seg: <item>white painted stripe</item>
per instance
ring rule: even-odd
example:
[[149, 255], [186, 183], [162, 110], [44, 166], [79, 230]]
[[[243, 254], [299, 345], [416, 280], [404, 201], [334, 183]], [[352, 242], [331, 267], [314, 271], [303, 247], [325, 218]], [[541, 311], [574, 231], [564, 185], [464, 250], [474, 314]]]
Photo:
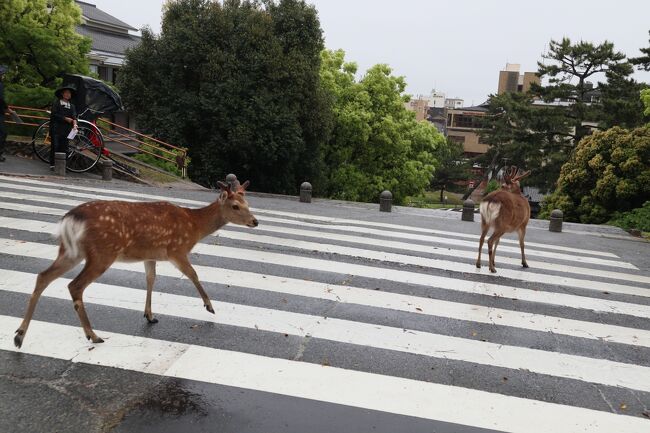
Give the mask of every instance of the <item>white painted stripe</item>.
[[[181, 204], [197, 206], [204, 206], [209, 203], [194, 200], [124, 191], [47, 182], [33, 179], [8, 177], [0, 175], [0, 179], [8, 180], [30, 184], [44, 185], [56, 188], [56, 193], [64, 195], [82, 197], [93, 199], [118, 199], [127, 201], [152, 200], [165, 200]], [[395, 224], [353, 220], [297, 213], [251, 208], [253, 212], [307, 220], [324, 222], [328, 224], [351, 224], [353, 228], [366, 226], [377, 227], [399, 232], [405, 230], [413, 232], [429, 234], [433, 233], [447, 236], [469, 238], [477, 241], [479, 235], [429, 229], [420, 227], [411, 227]], [[575, 248], [549, 244], [536, 243], [527, 241], [526, 245], [530, 247], [537, 247], [561, 251], [617, 258], [615, 254], [607, 252]], [[33, 187], [24, 187], [19, 188], [32, 191], [52, 193], [52, 189]], [[15, 184], [0, 182], [0, 187], [11, 188], [17, 188]], [[518, 244], [518, 241], [502, 238], [501, 243]], [[75, 191], [92, 191], [99, 194], [79, 193]], [[106, 195], [108, 193], [118, 194], [123, 197], [113, 197]], [[124, 197], [134, 197], [138, 200], [129, 199]], [[293, 220], [298, 225], [301, 221]], [[74, 192], [66, 191], [71, 188]]]
[[[462, 250], [455, 250], [422, 245], [353, 236], [293, 229], [284, 227], [264, 225], [256, 228], [256, 231], [289, 234], [328, 240], [336, 240], [361, 244], [407, 250], [411, 252], [419, 252], [472, 259], [476, 259], [476, 253]], [[531, 268], [605, 278], [637, 282], [650, 284], [650, 278], [642, 275], [565, 265], [535, 261], [528, 261]], [[227, 226], [219, 230], [218, 235], [227, 238], [248, 241], [267, 243], [275, 245], [282, 243], [286, 244], [290, 240], [274, 237], [270, 237], [232, 231]], [[0, 203], [0, 208], [36, 213], [55, 215], [59, 216], [65, 214], [67, 210], [14, 203]], [[574, 256], [572, 260], [636, 269], [632, 264], [591, 257]], [[500, 256], [498, 262], [519, 265], [521, 260]], [[570, 255], [566, 257], [562, 254], [556, 253], [551, 255], [558, 259], [569, 260]], [[10, 228], [20, 229], [19, 225], [14, 225]], [[292, 241], [290, 246], [296, 246]], [[488, 258], [486, 251], [484, 257]], [[429, 259], [421, 259], [428, 262]], [[320, 243], [324, 246], [329, 244]]]
[[[256, 307], [217, 301], [214, 306], [216, 315], [205, 313], [199, 298], [154, 292], [152, 296], [152, 308], [154, 313], [191, 319], [199, 319], [215, 323], [305, 337], [313, 337], [343, 343], [358, 345], [431, 357], [448, 359], [516, 370], [525, 370], [534, 373], [650, 392], [650, 368], [625, 363], [473, 340], [399, 328]], [[146, 291], [106, 284], [95, 283], [83, 294], [86, 303], [139, 311], [143, 310]], [[35, 274], [12, 271], [3, 271], [3, 277], [0, 281], [0, 290], [27, 294], [31, 294], [36, 280]], [[71, 280], [60, 278], [48, 287], [43, 296], [66, 300], [71, 300], [67, 286]]]
[[[650, 347], [650, 331], [515, 311], [432, 299], [352, 287], [239, 271], [202, 266], [194, 266], [202, 281], [236, 287], [241, 287], [360, 305], [397, 310], [432, 316], [512, 327], [575, 337], [646, 347]], [[650, 318], [650, 307], [605, 300], [579, 297], [560, 293], [548, 293], [476, 283], [464, 285], [460, 279], [461, 287], [452, 289], [473, 293], [555, 304], [560, 306], [607, 311], [619, 314], [627, 314]], [[16, 240], [0, 239], [0, 251], [12, 255], [53, 260], [57, 256], [58, 246]], [[180, 277], [180, 272], [168, 262], [158, 262], [156, 271], [159, 276]], [[142, 263], [114, 263], [111, 268], [144, 273]]]
[[[415, 252], [423, 252], [449, 256], [476, 259], [476, 251], [459, 250], [448, 248], [402, 242], [396, 242], [366, 237], [343, 235], [335, 233], [310, 231], [269, 225], [258, 227], [258, 230], [312, 237], [328, 240], [337, 240], [368, 245], [383, 246], [391, 248], [404, 249]], [[650, 283], [650, 278], [640, 275], [611, 272], [596, 269], [535, 261], [529, 261], [530, 266], [537, 269], [542, 269], [615, 279], [619, 279]], [[630, 263], [599, 258], [564, 254], [560, 253], [527, 249], [525, 255], [530, 256], [550, 257], [557, 260], [572, 261], [588, 264], [593, 264], [639, 270], [636, 266]], [[476, 243], [438, 237], [419, 235], [412, 235], [421, 241], [454, 245], [459, 242], [464, 246], [476, 246]], [[15, 193], [5, 193], [5, 197], [13, 199], [50, 202], [53, 198], [40, 195], [32, 195], [28, 197]], [[511, 258], [499, 255], [498, 262], [521, 265], [521, 258]], [[18, 203], [0, 203], [0, 208], [16, 210], [23, 210]], [[519, 248], [503, 246], [498, 251], [520, 254]], [[84, 202], [62, 199], [59, 204], [75, 206]], [[37, 206], [23, 205], [26, 212], [38, 208]], [[51, 214], [60, 215], [66, 213], [59, 209], [55, 209]], [[291, 224], [292, 220], [284, 219], [280, 221]], [[259, 220], [264, 221], [267, 217], [261, 216]], [[279, 218], [267, 218], [278, 222]], [[487, 258], [487, 243], [484, 252]], [[38, 213], [46, 213], [42, 211]], [[324, 228], [321, 224], [320, 228]]]
[[[451, 263], [446, 261], [425, 257], [419, 257], [414, 254], [405, 254], [384, 252], [340, 246], [325, 242], [332, 240], [406, 250], [412, 253], [424, 253], [468, 259], [475, 261], [477, 256], [475, 252], [442, 248], [436, 248], [429, 246], [350, 236], [332, 234], [328, 233], [323, 236], [317, 236], [310, 232], [303, 230], [293, 230], [265, 225], [257, 227], [254, 232], [248, 233], [226, 229], [219, 230], [216, 235], [221, 237], [243, 241], [275, 245], [281, 245], [306, 250], [348, 255], [358, 257], [409, 264], [440, 269], [436, 264]], [[650, 284], [650, 277], [622, 272], [611, 271], [554, 263], [550, 263], [528, 260], [531, 269], [538, 269], [619, 280], [632, 281], [639, 283]], [[325, 240], [317, 243], [274, 236], [259, 235], [259, 231], [276, 233], [291, 234]], [[521, 266], [521, 260], [498, 256], [497, 262]], [[638, 269], [633, 265], [622, 262], [617, 263], [622, 266], [630, 269]], [[487, 259], [488, 255], [486, 251], [482, 258], [484, 266], [487, 266]], [[595, 259], [604, 262], [608, 260]], [[586, 259], [594, 259], [593, 256]], [[476, 266], [470, 263], [470, 267]]]
[[[412, 272], [366, 266], [350, 263], [240, 248], [210, 245], [199, 242], [194, 248], [193, 252], [214, 256], [231, 258], [321, 271], [335, 269], [335, 272], [414, 284], [431, 285], [446, 288], [445, 281], [452, 283], [459, 280], [444, 277]], [[335, 253], [348, 256], [415, 265], [423, 267], [475, 274], [489, 275], [489, 270], [485, 267], [478, 269], [473, 265], [437, 259], [427, 258], [304, 241], [265, 236], [257, 234], [248, 240], [321, 252]], [[498, 276], [514, 280], [519, 280], [599, 291], [639, 296], [650, 297], [650, 288], [574, 278], [507, 269], [499, 269]], [[5, 217], [0, 217], [0, 227], [12, 228], [27, 231], [53, 233], [56, 227], [54, 223]], [[242, 238], [247, 234], [239, 232], [230, 232], [228, 236]]]
[[[515, 397], [451, 386], [280, 359], [113, 333], [97, 331], [107, 341], [89, 350], [78, 327], [33, 321], [22, 352], [94, 365], [99, 365], [266, 392], [416, 417], [517, 433], [573, 433], [586, 430], [592, 433], [638, 433], [647, 428], [647, 420], [639, 418]], [[17, 351], [13, 346], [13, 330], [21, 323], [19, 318], [0, 316], [0, 350]], [[134, 350], [123, 350], [127, 346]]]
[[[332, 228], [338, 227], [336, 225], [346, 224], [356, 227], [362, 227], [366, 226], [386, 229], [393, 231], [411, 232], [429, 234], [437, 234], [445, 236], [468, 238], [478, 242], [480, 236], [475, 234], [438, 230], [413, 226], [407, 226], [396, 224], [376, 222], [317, 216], [309, 214], [303, 214], [252, 208], [255, 213], [267, 214], [299, 219], [324, 222], [330, 224]], [[532, 242], [526, 240], [526, 247], [535, 247], [568, 252], [618, 258], [618, 256], [610, 252], [600, 251], [569, 247], [558, 245]], [[518, 245], [518, 240], [503, 238], [499, 242]], [[458, 223], [461, 221], [447, 220], [451, 223]], [[476, 229], [480, 231], [480, 226], [475, 224]]]
[[[383, 245], [401, 249], [416, 248], [414, 251], [422, 251], [417, 248], [427, 248], [424, 243], [440, 244], [471, 248], [474, 251], [452, 250], [443, 247], [435, 249], [436, 254], [444, 254], [443, 251], [450, 251], [450, 255], [458, 256], [459, 251], [463, 257], [476, 258], [476, 250], [478, 242], [421, 234], [373, 229], [361, 227], [325, 225], [287, 219], [255, 215], [259, 221], [298, 225], [321, 230], [319, 238], [346, 240], [348, 237], [350, 242], [368, 243], [368, 237], [350, 236], [341, 235], [331, 232], [332, 230], [350, 232], [357, 234], [369, 234], [384, 237], [404, 239], [417, 241], [417, 244], [401, 242], [388, 242], [384, 240], [372, 240]], [[632, 269], [639, 269], [631, 263], [586, 256], [579, 256], [574, 253], [569, 254], [533, 249], [528, 249], [528, 242], [525, 250], [526, 256], [535, 256], [594, 264]], [[318, 232], [295, 229], [283, 226], [275, 226], [263, 225], [257, 229], [297, 235], [316, 237]], [[499, 245], [499, 253], [507, 252], [515, 254], [519, 257], [520, 251], [519, 246], [511, 246]], [[522, 260], [518, 259], [509, 261], [509, 263], [520, 264]], [[430, 246], [426, 252], [431, 252]]]

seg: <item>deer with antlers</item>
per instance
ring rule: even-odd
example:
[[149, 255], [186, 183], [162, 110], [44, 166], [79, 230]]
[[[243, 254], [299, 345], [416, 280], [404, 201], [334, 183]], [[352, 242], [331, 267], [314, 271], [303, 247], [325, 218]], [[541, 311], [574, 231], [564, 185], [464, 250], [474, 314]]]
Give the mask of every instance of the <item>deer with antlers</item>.
[[499, 241], [503, 234], [517, 231], [519, 238], [523, 267], [528, 267], [525, 257], [524, 248], [524, 241], [527, 225], [530, 218], [530, 207], [528, 201], [521, 193], [519, 181], [530, 174], [530, 171], [520, 173], [517, 167], [512, 166], [504, 174], [501, 189], [488, 194], [482, 201], [480, 205], [481, 223], [482, 232], [480, 238], [478, 256], [476, 263], [477, 268], [481, 268], [481, 252], [485, 237], [491, 227], [494, 231], [488, 240], [489, 270], [496, 273], [495, 262], [495, 254]]
[[104, 342], [93, 331], [84, 307], [83, 293], [87, 286], [99, 277], [116, 261], [144, 261], [147, 288], [144, 315], [149, 323], [158, 323], [151, 311], [151, 299], [157, 261], [169, 261], [194, 283], [208, 312], [215, 314], [211, 302], [187, 256], [198, 241], [229, 223], [254, 227], [258, 225], [257, 219], [251, 214], [245, 196], [247, 181], [232, 191], [230, 185], [218, 182], [222, 190], [216, 201], [205, 207], [197, 209], [183, 208], [167, 202], [94, 201], [82, 204], [69, 211], [62, 219], [59, 225], [58, 235], [60, 242], [58, 255], [52, 265], [37, 276], [35, 288], [30, 298], [25, 316], [14, 338], [15, 346], [20, 349], [40, 295], [49, 284], [85, 259], [83, 270], [67, 285], [86, 337], [94, 343]]

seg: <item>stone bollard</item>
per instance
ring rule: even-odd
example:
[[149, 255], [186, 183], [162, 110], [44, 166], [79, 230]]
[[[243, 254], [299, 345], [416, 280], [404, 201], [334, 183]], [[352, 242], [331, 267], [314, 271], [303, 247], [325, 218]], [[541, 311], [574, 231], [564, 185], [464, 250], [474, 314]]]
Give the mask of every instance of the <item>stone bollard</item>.
[[110, 181], [112, 180], [113, 172], [113, 161], [111, 160], [103, 160], [101, 163], [102, 180], [106, 181]]
[[549, 231], [554, 232], [561, 232], [562, 230], [563, 218], [563, 213], [560, 209], [556, 209], [551, 212], [549, 227]]
[[461, 217], [462, 221], [468, 221], [473, 222], [474, 220], [474, 216], [475, 204], [473, 200], [469, 199], [468, 199], [463, 202], [462, 219]]
[[300, 202], [307, 203], [311, 203], [312, 193], [312, 185], [308, 182], [303, 182], [300, 187]]
[[62, 152], [55, 152], [55, 158], [54, 171], [55, 175], [61, 176], [65, 176], [66, 170], [66, 153]]
[[392, 202], [392, 197], [393, 197], [391, 192], [387, 190], [384, 190], [380, 195], [380, 211], [383, 212], [391, 212]]
[[226, 176], [226, 183], [231, 186], [231, 190], [236, 191], [239, 185], [239, 181], [237, 179], [236, 175], [231, 173]]

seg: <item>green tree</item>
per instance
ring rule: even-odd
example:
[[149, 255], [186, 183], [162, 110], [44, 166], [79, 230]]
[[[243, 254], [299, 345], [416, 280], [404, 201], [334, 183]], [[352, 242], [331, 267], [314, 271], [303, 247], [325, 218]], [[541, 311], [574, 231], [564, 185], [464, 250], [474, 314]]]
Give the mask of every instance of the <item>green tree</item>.
[[343, 50], [322, 52], [321, 80], [330, 97], [334, 116], [334, 126], [331, 139], [325, 153], [325, 162], [330, 169], [327, 186], [327, 195], [333, 198], [369, 202], [378, 200], [379, 193], [386, 189], [392, 191], [395, 203], [402, 203], [406, 196], [421, 194], [429, 184], [436, 165], [434, 153], [438, 147], [446, 145], [444, 138], [429, 122], [416, 122], [414, 113], [406, 110], [404, 103], [409, 99], [404, 94], [406, 84], [403, 78], [394, 76], [388, 65], [377, 65], [369, 69], [361, 80], [357, 81], [355, 75], [357, 69], [356, 64], [345, 62]]
[[58, 84], [58, 80], [66, 73], [88, 73], [88, 61], [86, 55], [90, 50], [91, 40], [76, 33], [75, 26], [81, 23], [81, 11], [73, 0], [5, 0], [0, 3], [0, 64], [8, 65], [10, 71], [7, 75], [7, 94], [11, 101], [18, 104], [43, 105], [51, 102], [53, 88]]
[[643, 125], [646, 121], [638, 94], [645, 86], [630, 78], [632, 67], [623, 54], [614, 50], [613, 44], [607, 42], [597, 45], [587, 42], [572, 43], [567, 37], [559, 41], [551, 40], [548, 52], [539, 63], [538, 75], [547, 82], [539, 85], [535, 84], [528, 94], [511, 94], [491, 95], [489, 101], [489, 112], [483, 123], [482, 140], [492, 146], [489, 151], [482, 159], [481, 163], [494, 173], [502, 160], [507, 159], [509, 163], [532, 170], [533, 174], [527, 181], [546, 190], [554, 188], [562, 166], [572, 153], [577, 143], [595, 128], [605, 129], [617, 125], [631, 128]]
[[317, 192], [323, 179], [322, 147], [329, 135], [330, 126], [328, 101], [320, 85], [320, 53], [323, 48], [322, 33], [315, 9], [301, 0], [282, 0], [278, 2], [237, 1], [178, 0], [166, 3], [160, 36], [144, 30], [141, 45], [130, 51], [120, 77], [119, 86], [125, 102], [140, 124], [163, 139], [188, 147], [190, 158], [189, 175], [193, 180], [212, 187], [230, 171], [242, 179], [250, 179], [256, 190], [280, 193], [295, 193], [301, 181], [310, 180]]
[[555, 184], [561, 167], [573, 147], [570, 126], [563, 111], [535, 105], [533, 95], [529, 93], [504, 93], [499, 95], [491, 95], [488, 101], [488, 112], [482, 123], [481, 138], [483, 142], [490, 145], [488, 152], [480, 158], [481, 164], [487, 168], [493, 178], [503, 165], [513, 165], [533, 171], [527, 182], [545, 189], [551, 189]]
[[650, 198], [650, 127], [643, 127], [630, 130], [615, 127], [605, 131], [597, 132], [581, 141], [577, 146], [571, 158], [562, 168], [557, 189], [547, 201], [545, 210], [547, 214], [554, 208], [563, 209], [566, 220], [587, 223], [604, 223], [616, 212], [623, 212], [639, 207]]
[[551, 40], [548, 53], [542, 56], [544, 61], [538, 63], [538, 74], [541, 79], [547, 79], [548, 83], [544, 85], [533, 84], [532, 92], [540, 96], [545, 102], [568, 101], [567, 107], [549, 108], [548, 111], [561, 110], [572, 128], [570, 132], [562, 132], [573, 139], [573, 143], [578, 143], [582, 138], [589, 134], [590, 129], [584, 122], [597, 122], [600, 118], [599, 114], [600, 106], [594, 98], [596, 90], [600, 90], [600, 83], [594, 81], [605, 76], [609, 82], [626, 78], [633, 72], [633, 68], [622, 52], [615, 51], [613, 44], [607, 41], [597, 45], [583, 41], [573, 44], [569, 38], [564, 38], [560, 41]]
[[641, 48], [642, 55], [638, 57], [630, 59], [630, 62], [635, 65], [641, 70], [650, 71], [650, 46], [646, 48]]
[[645, 116], [650, 116], [650, 89], [645, 89], [641, 91], [641, 96], [642, 104], [643, 102], [645, 108], [644, 111]]
[[453, 183], [463, 180], [467, 180], [470, 176], [469, 163], [464, 157], [463, 144], [448, 140], [446, 145], [439, 145], [434, 152], [434, 156], [438, 163], [431, 182], [431, 187], [440, 190], [440, 202], [443, 202], [444, 193]]

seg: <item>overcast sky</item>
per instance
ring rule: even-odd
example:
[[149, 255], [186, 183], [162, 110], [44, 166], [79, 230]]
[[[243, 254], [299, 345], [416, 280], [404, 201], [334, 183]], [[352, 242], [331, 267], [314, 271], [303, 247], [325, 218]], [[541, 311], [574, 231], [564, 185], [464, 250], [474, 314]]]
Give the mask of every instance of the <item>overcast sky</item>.
[[[593, 42], [612, 41], [617, 49], [632, 57], [640, 55], [639, 47], [649, 47], [650, 1], [646, 0], [446, 0], [307, 0], [318, 9], [327, 49], [345, 49], [347, 59], [357, 62], [362, 72], [376, 63], [388, 63], [396, 74], [405, 76], [410, 94], [428, 94], [433, 88], [445, 92], [448, 97], [461, 97], [467, 105], [482, 103], [490, 93], [496, 92], [499, 71], [508, 63], [520, 63], [523, 71], [536, 71], [537, 65], [551, 38], [559, 39], [564, 36]], [[148, 24], [156, 33], [160, 30], [162, 0], [87, 0], [101, 9], [138, 28]], [[637, 80], [650, 82], [650, 73], [635, 73]]]

